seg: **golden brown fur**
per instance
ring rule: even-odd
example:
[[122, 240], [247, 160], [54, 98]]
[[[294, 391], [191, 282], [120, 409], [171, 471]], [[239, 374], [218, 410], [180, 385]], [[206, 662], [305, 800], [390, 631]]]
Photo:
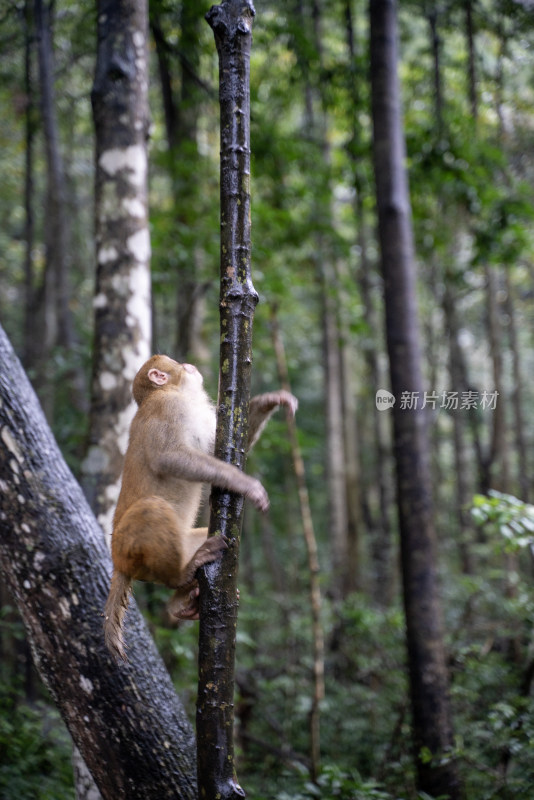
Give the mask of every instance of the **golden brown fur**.
[[[131, 426], [129, 443], [125, 459], [121, 490], [114, 517], [112, 540], [113, 575], [105, 612], [105, 638], [107, 646], [115, 656], [125, 659], [122, 625], [133, 579], [158, 582], [176, 590], [170, 606], [174, 616], [193, 619], [198, 617], [198, 591], [195, 573], [199, 567], [218, 558], [227, 545], [221, 536], [207, 537], [207, 528], [193, 528], [199, 509], [203, 483], [208, 483], [245, 495], [263, 512], [268, 508], [268, 497], [260, 482], [212, 456], [215, 433], [215, 411], [203, 387], [201, 374], [192, 365], [180, 364], [166, 356], [156, 354], [142, 366], [133, 382], [133, 395], [139, 407]], [[268, 418], [281, 403], [294, 413], [298, 401], [289, 393], [281, 391], [261, 395], [251, 400], [249, 418], [249, 447], [255, 441]]]

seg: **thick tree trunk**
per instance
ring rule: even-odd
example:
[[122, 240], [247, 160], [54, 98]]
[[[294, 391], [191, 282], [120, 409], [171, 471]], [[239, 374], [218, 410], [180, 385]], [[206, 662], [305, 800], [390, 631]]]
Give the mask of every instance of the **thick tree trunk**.
[[437, 578], [426, 415], [424, 411], [401, 407], [403, 392], [422, 397], [423, 389], [418, 321], [417, 316], [414, 253], [411, 225], [411, 213], [405, 166], [405, 151], [397, 70], [397, 35], [396, 2], [392, 0], [370, 0], [371, 41], [371, 72], [374, 154], [382, 271], [384, 280], [386, 331], [392, 391], [396, 399], [393, 415], [401, 553], [413, 722], [414, 754], [418, 777], [418, 788], [432, 795], [447, 795], [452, 799], [461, 796], [455, 763], [442, 757], [450, 754], [453, 742], [447, 674], [442, 634], [441, 610], [437, 590]]
[[97, 273], [94, 303], [95, 325], [89, 442], [88, 453], [83, 465], [83, 483], [85, 492], [105, 532], [110, 534], [113, 511], [120, 487], [120, 475], [128, 438], [129, 425], [135, 412], [135, 405], [131, 397], [131, 383], [139, 367], [150, 355], [151, 329], [150, 248], [147, 205], [147, 146], [148, 124], [147, 11], [146, 0], [98, 0], [98, 53], [92, 97], [96, 136], [96, 195], [95, 202]]
[[[243, 469], [245, 461], [252, 350], [252, 322], [258, 297], [251, 279], [250, 200], [250, 57], [254, 8], [250, 0], [225, 0], [208, 12], [207, 19], [213, 30], [219, 58], [219, 82], [221, 161], [220, 326], [221, 336], [218, 411], [215, 456]], [[209, 531], [211, 535], [217, 531], [227, 537], [231, 545], [220, 561], [199, 570], [200, 599], [199, 676], [197, 707], [198, 778], [199, 797], [234, 800], [245, 796], [235, 773], [233, 732], [235, 664], [235, 640], [237, 621], [237, 580], [239, 545], [244, 497], [213, 488]]]
[[128, 614], [129, 664], [118, 667], [108, 654], [103, 640], [102, 617], [112, 567], [103, 535], [53, 439], [33, 391], [2, 329], [0, 333], [0, 565], [6, 582], [20, 610], [33, 651], [35, 663], [105, 800], [196, 799], [194, 735], [145, 625], [133, 601]]

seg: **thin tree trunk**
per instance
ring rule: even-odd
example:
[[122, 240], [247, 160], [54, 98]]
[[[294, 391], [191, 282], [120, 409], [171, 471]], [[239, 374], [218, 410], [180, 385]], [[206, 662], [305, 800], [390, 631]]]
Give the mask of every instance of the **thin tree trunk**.
[[46, 313], [45, 344], [48, 352], [56, 343], [67, 349], [73, 346], [74, 338], [72, 316], [69, 308], [70, 290], [68, 279], [69, 267], [68, 245], [69, 241], [66, 181], [59, 140], [59, 131], [55, 103], [53, 55], [50, 5], [44, 0], [36, 0], [34, 4], [37, 39], [43, 125], [47, 166], [47, 215], [45, 232], [46, 238], [46, 271], [51, 274], [45, 285], [50, 295], [45, 302]]
[[[322, 604], [319, 577], [320, 570], [317, 546], [306, 480], [304, 463], [299, 445], [295, 418], [290, 414], [286, 414], [287, 425], [297, 485], [303, 532], [308, 556], [308, 565], [310, 577], [310, 602], [312, 618], [313, 653], [313, 679], [314, 688], [310, 712], [310, 751], [311, 777], [314, 782], [319, 775], [320, 757], [320, 707], [325, 694], [324, 677], [324, 636], [321, 618], [321, 608]], [[278, 326], [276, 315], [274, 311], [272, 315], [273, 341], [279, 377], [282, 386], [287, 392], [291, 391], [283, 341]]]
[[328, 504], [329, 536], [332, 559], [332, 579], [331, 590], [334, 597], [341, 601], [346, 594], [349, 573], [351, 566], [348, 562], [349, 539], [348, 532], [347, 485], [343, 412], [342, 368], [339, 342], [340, 334], [338, 325], [337, 310], [332, 292], [336, 282], [331, 275], [326, 275], [327, 265], [323, 264], [318, 267], [320, 271], [323, 300], [323, 318], [326, 408], [326, 467], [328, 486]]
[[[359, 572], [361, 565], [359, 557], [360, 509], [359, 485], [350, 500], [348, 493], [354, 486], [357, 459], [356, 421], [345, 421], [343, 373], [343, 359], [348, 360], [348, 353], [343, 354], [342, 340], [345, 340], [345, 349], [349, 347], [343, 326], [336, 290], [338, 281], [332, 253], [320, 231], [316, 236], [315, 261], [321, 292], [325, 373], [326, 436], [329, 532], [331, 544], [333, 576], [331, 592], [338, 601], [360, 585]], [[314, 208], [315, 221], [319, 229], [333, 215], [328, 200], [320, 199], [331, 196], [329, 171], [331, 158], [327, 132], [326, 100], [321, 83], [314, 78], [308, 61], [299, 48], [297, 55], [306, 67], [306, 134], [316, 139], [319, 145], [325, 172], [319, 179], [321, 183]], [[311, 0], [311, 18], [299, 0], [297, 7], [298, 18], [304, 32], [308, 32], [314, 46], [320, 73], [322, 69], [323, 55], [321, 32], [321, 9], [317, 0]], [[314, 111], [314, 85], [321, 110], [317, 115]], [[348, 439], [346, 428], [350, 428]]]
[[[221, 5], [212, 7], [206, 17], [213, 30], [219, 58], [219, 80], [221, 163], [220, 324], [221, 335], [218, 410], [215, 455], [222, 460], [243, 468], [245, 459], [252, 351], [252, 322], [258, 297], [251, 279], [250, 202], [250, 57], [254, 8], [251, 2], [240, 0], [224, 0]], [[232, 543], [220, 561], [199, 570], [200, 602], [199, 658], [199, 676], [197, 704], [198, 780], [200, 797], [232, 800], [246, 796], [238, 783], [235, 769], [233, 731], [235, 666], [235, 640], [237, 621], [237, 580], [239, 545], [244, 497], [213, 488], [209, 533], [221, 532]]]
[[[151, 27], [156, 46], [168, 145], [171, 159], [170, 169], [173, 182], [173, 191], [178, 221], [185, 226], [189, 226], [189, 207], [193, 201], [196, 185], [190, 174], [192, 160], [198, 158], [197, 131], [201, 92], [199, 77], [199, 26], [206, 2], [182, 3], [180, 10], [180, 23], [181, 35], [179, 48], [174, 48], [166, 39], [157, 3], [151, 7]], [[176, 325], [175, 355], [180, 360], [191, 360], [197, 364], [206, 358], [206, 350], [202, 341], [201, 328], [205, 313], [205, 293], [211, 284], [200, 281], [202, 253], [198, 248], [176, 271]], [[179, 94], [173, 90], [173, 54], [179, 55]]]
[[23, 360], [26, 368], [33, 366], [35, 362], [35, 280], [33, 260], [34, 240], [34, 162], [35, 116], [34, 95], [32, 81], [33, 30], [33, 0], [26, 0], [24, 12], [25, 34], [24, 66], [26, 99], [25, 116], [25, 178], [24, 187], [25, 209], [25, 237], [24, 280], [24, 352]]
[[475, 42], [475, 33], [472, 13], [473, 5], [473, 0], [465, 0], [465, 28], [467, 44], [468, 58], [468, 91], [473, 119], [476, 122], [478, 118], [478, 104], [477, 81], [476, 63]]
[[441, 74], [441, 41], [438, 28], [439, 11], [434, 2], [429, 4], [429, 7], [425, 2], [425, 12], [429, 26], [431, 50], [433, 59], [434, 96], [435, 110], [435, 122], [437, 135], [441, 136], [443, 129], [443, 92]]
[[[370, 543], [370, 554], [374, 569], [374, 592], [378, 602], [387, 604], [389, 597], [384, 587], [392, 585], [390, 578], [390, 564], [391, 536], [389, 516], [391, 501], [391, 492], [385, 466], [387, 459], [386, 435], [383, 429], [384, 416], [373, 403], [371, 413], [373, 417], [372, 434], [374, 449], [372, 476], [364, 489], [365, 476], [360, 474], [357, 481], [359, 514], [363, 505], [361, 501], [367, 493], [376, 492], [376, 513], [373, 517], [369, 511], [369, 527], [374, 534]], [[355, 214], [358, 232], [357, 236], [360, 263], [357, 275], [363, 306], [364, 319], [370, 332], [378, 329], [377, 315], [373, 303], [371, 267], [368, 258], [368, 241], [364, 207], [365, 178], [361, 162], [362, 144], [359, 124], [355, 122], [349, 152], [352, 162], [355, 193]], [[356, 50], [351, 0], [345, 0], [344, 15], [347, 44], [354, 120], [361, 105], [358, 88], [359, 76], [356, 61]], [[376, 337], [369, 335], [363, 345], [363, 350], [371, 393], [379, 388], [380, 378]], [[358, 442], [360, 451], [365, 433], [361, 432]], [[360, 435], [360, 427], [355, 413], [356, 433]], [[344, 372], [347, 376], [349, 371], [345, 364]], [[352, 390], [345, 385], [345, 392]], [[347, 356], [352, 360], [351, 350]]]
[[[471, 471], [468, 459], [466, 441], [466, 411], [462, 411], [458, 405], [458, 409], [451, 409], [453, 432], [457, 514], [459, 529], [459, 551], [463, 574], [471, 574], [473, 570], [473, 563], [469, 539], [472, 532], [471, 516], [469, 512], [469, 507], [474, 490], [473, 483], [470, 479]], [[452, 391], [458, 392], [458, 398], [468, 388], [465, 381], [463, 357], [459, 340], [459, 328], [455, 305], [455, 298], [451, 289], [451, 275], [445, 275], [445, 289], [443, 299], [443, 308], [448, 339], [449, 355], [449, 369]]]
[[485, 481], [482, 493], [486, 493], [491, 487], [503, 492], [509, 491], [510, 473], [506, 423], [505, 417], [503, 361], [502, 352], [502, 326], [500, 302], [498, 298], [499, 292], [499, 277], [495, 267], [485, 265], [487, 308], [487, 319], [488, 335], [493, 375], [493, 386], [490, 390], [497, 392], [497, 401], [492, 412], [492, 424], [490, 448], [485, 463]]
[[529, 502], [530, 488], [530, 473], [527, 454], [528, 448], [526, 437], [525, 418], [523, 400], [523, 384], [515, 307], [512, 284], [510, 278], [510, 270], [505, 268], [506, 308], [511, 352], [512, 356], [512, 370], [514, 387], [512, 400], [514, 412], [516, 452], [517, 452], [518, 484], [521, 499], [525, 502]]
[[129, 649], [129, 663], [118, 668], [105, 647], [101, 620], [111, 573], [110, 557], [103, 536], [77, 484], [64, 461], [50, 431], [34, 393], [4, 333], [0, 327], [0, 566], [4, 579], [19, 608], [38, 669], [105, 800], [196, 800], [194, 735], [140, 613], [131, 600], [127, 618]]
[[131, 383], [139, 367], [150, 355], [151, 329], [150, 245], [147, 203], [147, 169], [148, 101], [147, 40], [148, 26], [146, 0], [98, 0], [98, 52], [92, 98], [96, 137], [96, 187], [95, 206], [97, 271], [94, 302], [95, 324], [89, 441], [87, 456], [82, 466], [84, 490], [105, 532], [110, 534], [112, 517], [120, 486], [120, 478], [130, 422], [135, 412], [135, 405], [131, 397]]
[[[396, 399], [393, 416], [401, 553], [413, 722], [414, 755], [419, 789], [433, 795], [448, 795], [451, 800], [461, 796], [455, 761], [442, 758], [450, 755], [453, 744], [450, 704], [443, 638], [440, 602], [438, 598], [434, 527], [429, 466], [428, 437], [425, 411], [403, 408], [401, 400], [404, 391], [422, 398], [423, 388], [416, 296], [415, 273], [410, 204], [405, 167], [405, 150], [397, 69], [397, 35], [396, 2], [392, 0], [370, 0], [371, 44], [371, 76], [374, 154], [382, 270], [384, 281], [386, 332], [392, 391]], [[430, 754], [430, 760], [421, 756]]]

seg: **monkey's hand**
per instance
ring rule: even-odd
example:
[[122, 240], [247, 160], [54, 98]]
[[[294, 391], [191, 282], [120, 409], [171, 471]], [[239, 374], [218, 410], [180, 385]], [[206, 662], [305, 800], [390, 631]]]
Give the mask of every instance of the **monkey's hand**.
[[249, 476], [249, 481], [247, 481], [248, 487], [244, 493], [245, 497], [249, 499], [255, 506], [259, 510], [263, 512], [267, 511], [269, 507], [269, 500], [267, 492], [259, 480], [258, 480]]
[[284, 389], [259, 395], [252, 398], [249, 407], [249, 426], [247, 450], [250, 450], [259, 437], [271, 415], [281, 406], [285, 406], [290, 417], [294, 416], [298, 406], [298, 401], [296, 397]]
[[286, 407], [291, 416], [295, 416], [295, 414], [298, 408], [298, 399], [294, 395], [289, 392], [282, 389], [277, 392], [272, 393], [278, 397], [278, 405]]

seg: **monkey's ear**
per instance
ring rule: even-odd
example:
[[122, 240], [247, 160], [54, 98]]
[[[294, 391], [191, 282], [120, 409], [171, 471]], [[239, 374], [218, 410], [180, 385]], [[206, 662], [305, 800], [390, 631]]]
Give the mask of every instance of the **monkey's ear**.
[[159, 386], [162, 386], [168, 383], [169, 375], [165, 372], [159, 370], [155, 368], [149, 370], [147, 375], [149, 380], [153, 383]]

